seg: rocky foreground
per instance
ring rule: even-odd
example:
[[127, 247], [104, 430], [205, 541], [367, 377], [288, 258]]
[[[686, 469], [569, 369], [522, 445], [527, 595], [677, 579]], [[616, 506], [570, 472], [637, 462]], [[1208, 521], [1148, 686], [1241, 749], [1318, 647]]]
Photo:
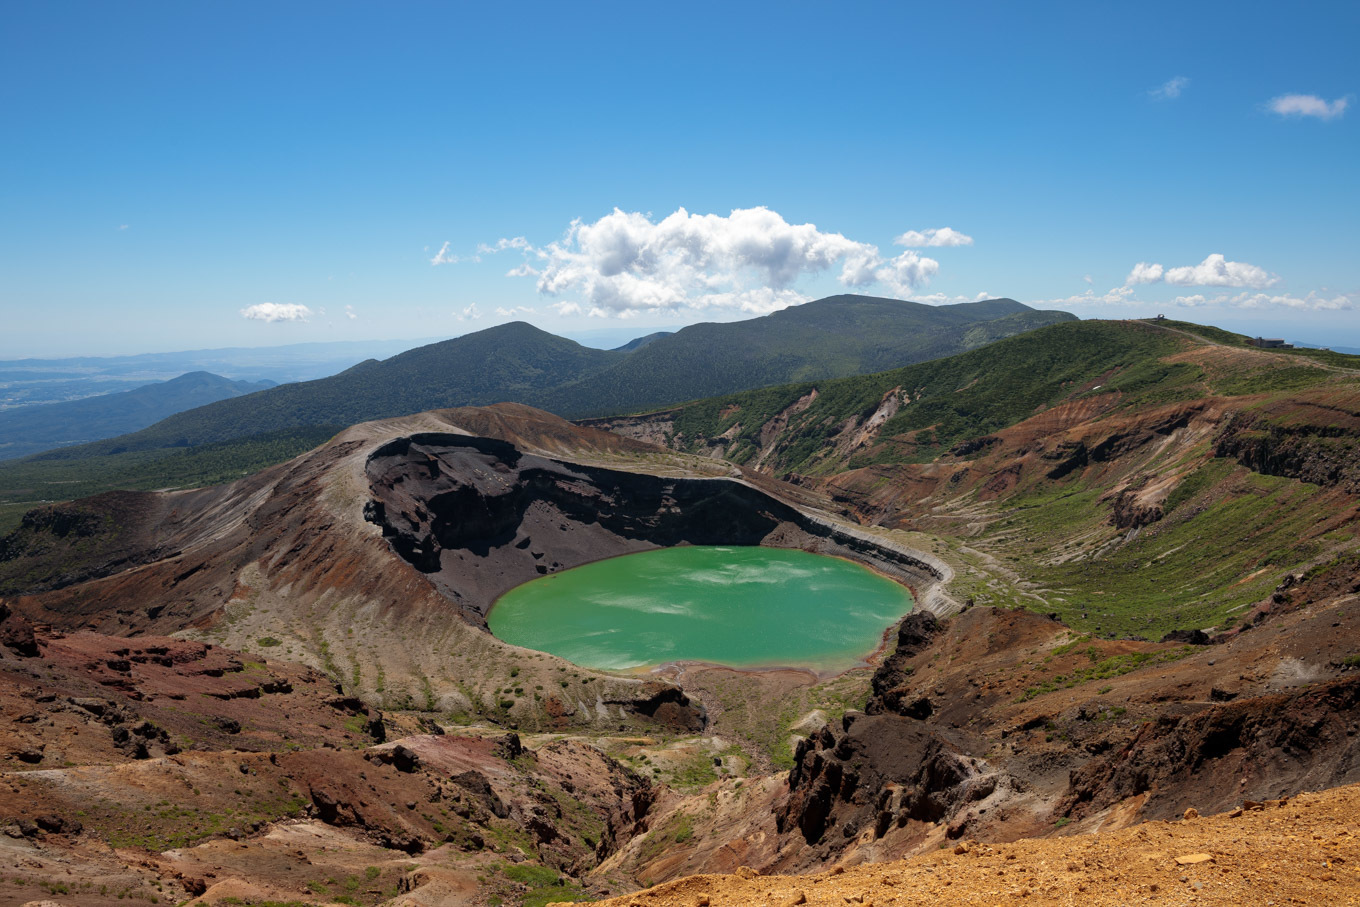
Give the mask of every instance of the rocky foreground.
[[694, 876], [600, 903], [612, 907], [755, 907], [762, 905], [859, 907], [925, 904], [1128, 905], [1132, 904], [1265, 905], [1360, 903], [1360, 832], [1355, 818], [1360, 809], [1360, 784], [1263, 803], [1247, 801], [1243, 807], [1213, 817], [1199, 817], [1192, 807], [1181, 820], [1149, 822], [1112, 832], [1046, 838], [991, 845], [965, 841], [910, 860], [845, 867], [807, 876], [762, 876], [745, 867], [733, 874]]

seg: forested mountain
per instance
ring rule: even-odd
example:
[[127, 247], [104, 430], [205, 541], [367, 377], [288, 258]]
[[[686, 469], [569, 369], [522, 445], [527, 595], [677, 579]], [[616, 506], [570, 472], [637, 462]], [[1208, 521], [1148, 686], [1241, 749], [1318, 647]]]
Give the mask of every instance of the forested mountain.
[[570, 418], [640, 410], [746, 389], [793, 381], [816, 380], [868, 373], [956, 354], [1009, 336], [1076, 317], [1064, 312], [1038, 311], [1008, 298], [941, 307], [867, 296], [843, 295], [823, 299], [743, 322], [697, 324], [650, 343], [609, 369], [550, 395], [537, 405]]

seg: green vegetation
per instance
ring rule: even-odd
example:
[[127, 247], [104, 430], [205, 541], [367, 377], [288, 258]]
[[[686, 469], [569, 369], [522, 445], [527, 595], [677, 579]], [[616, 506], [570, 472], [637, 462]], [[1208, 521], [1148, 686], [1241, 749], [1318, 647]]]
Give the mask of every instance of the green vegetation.
[[17, 527], [24, 512], [45, 502], [70, 500], [89, 496], [113, 489], [134, 490], [198, 487], [235, 480], [305, 452], [330, 439], [341, 427], [333, 425], [279, 431], [195, 448], [113, 452], [86, 459], [68, 456], [79, 448], [67, 448], [0, 464], [0, 533], [7, 533]]
[[[1254, 348], [1250, 342], [1253, 338], [1211, 326], [1167, 319], [1160, 322], [1151, 322], [1193, 334], [1215, 343], [1238, 348]], [[1273, 349], [1269, 352], [1320, 362], [1327, 365], [1360, 370], [1360, 356], [1346, 354], [1328, 350], [1298, 347], [1293, 349]]]
[[510, 864], [500, 868], [506, 879], [528, 886], [528, 891], [524, 893], [522, 903], [526, 907], [539, 907], [554, 902], [575, 902], [585, 900], [586, 896], [582, 888], [562, 875], [556, 870], [544, 866], [527, 864]]
[[1321, 550], [1313, 531], [1326, 520], [1326, 501], [1318, 487], [1288, 479], [1257, 474], [1224, 459], [1209, 459], [1183, 479], [1184, 488], [1167, 497], [1164, 518], [1143, 528], [1138, 535], [1096, 558], [1076, 558], [1058, 563], [1052, 561], [1081, 531], [1097, 531], [1106, 523], [1108, 511], [1099, 504], [1100, 488], [1082, 488], [1079, 480], [1044, 484], [1009, 501], [1008, 516], [991, 527], [990, 535], [1002, 534], [999, 550], [1013, 552], [1013, 561], [1035, 580], [1061, 592], [1047, 595], [1035, 609], [1054, 612], [1070, 626], [1107, 635], [1134, 635], [1156, 639], [1173, 628], [1227, 627], [1240, 609], [1266, 596], [1288, 569], [1315, 556]]
[[1036, 311], [1008, 299], [941, 307], [861, 296], [838, 296], [790, 308], [762, 318], [736, 323], [694, 325], [651, 343], [609, 369], [545, 398], [544, 407], [571, 417], [646, 410], [749, 388], [862, 374], [957, 354], [1010, 336], [1074, 317], [1066, 313]]
[[[877, 445], [849, 461], [850, 468], [878, 463], [927, 463], [961, 441], [979, 438], [1022, 420], [1089, 386], [1088, 393], [1123, 392], [1126, 406], [1139, 402], [1142, 396], [1174, 390], [1188, 394], [1198, 372], [1191, 367], [1164, 367], [1158, 360], [1182, 347], [1186, 341], [1141, 325], [1116, 322], [1069, 322], [1046, 327], [950, 358], [876, 374], [818, 383], [816, 400], [803, 412], [792, 416], [776, 455], [776, 470], [815, 474], [838, 471], [847, 465], [832, 445], [849, 418], [868, 419], [892, 392], [899, 393], [900, 409], [883, 424]], [[757, 449], [763, 424], [814, 389], [813, 384], [800, 384], [705, 400], [686, 407], [675, 418], [675, 432], [687, 439], [713, 439], [739, 424], [738, 437]]]
[[1144, 666], [1167, 663], [1185, 657], [1194, 651], [1193, 647], [1183, 646], [1178, 648], [1154, 652], [1139, 652], [1107, 658], [1068, 674], [1057, 675], [1025, 690], [1018, 701], [1023, 702], [1057, 690], [1068, 689], [1095, 680], [1103, 680], [1127, 674]]

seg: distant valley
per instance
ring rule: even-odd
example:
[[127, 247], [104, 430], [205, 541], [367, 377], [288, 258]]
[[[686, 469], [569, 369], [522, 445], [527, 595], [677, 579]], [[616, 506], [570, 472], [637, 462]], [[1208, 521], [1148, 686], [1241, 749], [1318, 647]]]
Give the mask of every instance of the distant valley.
[[68, 401], [0, 410], [0, 460], [11, 459], [46, 450], [94, 441], [142, 429], [176, 413], [222, 400], [262, 391], [275, 386], [273, 381], [234, 381], [206, 372], [192, 372], [167, 381], [144, 385], [135, 389]]

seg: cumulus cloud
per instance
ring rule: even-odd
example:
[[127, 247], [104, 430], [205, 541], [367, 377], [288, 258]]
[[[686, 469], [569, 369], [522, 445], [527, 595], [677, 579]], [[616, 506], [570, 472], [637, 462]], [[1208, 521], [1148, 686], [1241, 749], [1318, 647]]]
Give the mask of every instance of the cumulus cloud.
[[1349, 105], [1349, 97], [1339, 98], [1329, 102], [1315, 95], [1290, 94], [1276, 97], [1269, 102], [1267, 106], [1273, 112], [1279, 115], [1289, 117], [1312, 117], [1324, 120], [1330, 120], [1342, 116]]
[[1237, 294], [1222, 294], [1212, 297], [1207, 297], [1201, 294], [1175, 297], [1174, 304], [1184, 307], [1195, 307], [1212, 306], [1251, 309], [1286, 308], [1303, 311], [1337, 311], [1355, 309], [1357, 300], [1353, 296], [1345, 294], [1329, 295], [1311, 291], [1304, 296], [1242, 292]]
[[1216, 253], [1208, 256], [1197, 265], [1164, 268], [1161, 264], [1140, 262], [1132, 269], [1125, 282], [1126, 286], [1155, 283], [1163, 281], [1173, 286], [1209, 286], [1258, 289], [1273, 286], [1279, 282], [1279, 278], [1260, 267], [1247, 263], [1226, 260], [1225, 256]]
[[459, 321], [466, 321], [479, 319], [483, 316], [476, 303], [471, 303], [455, 315]]
[[[732, 210], [729, 215], [693, 214], [682, 208], [658, 221], [648, 214], [617, 209], [593, 222], [574, 220], [562, 239], [537, 248], [520, 237], [478, 246], [478, 256], [513, 249], [524, 254], [524, 262], [509, 271], [509, 276], [533, 277], [540, 295], [567, 298], [552, 306], [559, 314], [626, 317], [644, 311], [723, 308], [761, 315], [809, 300], [795, 285], [803, 278], [834, 270], [841, 285], [857, 288], [880, 285], [902, 296], [929, 281], [938, 272], [939, 263], [912, 250], [887, 258], [876, 245], [818, 229], [814, 224], [792, 224], [767, 207]], [[973, 241], [959, 232], [944, 228], [915, 234], [929, 245], [964, 245]], [[432, 261], [439, 264], [458, 260], [445, 245]]]
[[277, 303], [267, 302], [249, 306], [240, 310], [241, 316], [249, 320], [257, 320], [266, 322], [305, 321], [314, 313], [310, 308], [303, 304]]
[[353, 320], [357, 319], [358, 317], [354, 310], [352, 305], [345, 305], [345, 314], [348, 319]]
[[948, 227], [927, 229], [923, 231], [908, 231], [894, 238], [894, 244], [906, 247], [945, 247], [968, 246], [972, 245], [974, 241], [972, 237]]
[[1124, 283], [1129, 286], [1159, 282], [1164, 277], [1164, 270], [1161, 264], [1140, 262], [1134, 266]]
[[1260, 288], [1272, 286], [1280, 279], [1259, 267], [1248, 263], [1229, 261], [1221, 254], [1210, 254], [1204, 261], [1197, 265], [1167, 268], [1164, 279], [1169, 284], [1179, 286], [1208, 286]]
[[1179, 98], [1183, 91], [1190, 81], [1186, 76], [1176, 76], [1149, 92], [1150, 96], [1157, 100], [1173, 100]]
[[494, 311], [495, 315], [502, 318], [512, 318], [520, 316], [534, 314], [533, 309], [523, 305], [511, 307], [497, 307]]

